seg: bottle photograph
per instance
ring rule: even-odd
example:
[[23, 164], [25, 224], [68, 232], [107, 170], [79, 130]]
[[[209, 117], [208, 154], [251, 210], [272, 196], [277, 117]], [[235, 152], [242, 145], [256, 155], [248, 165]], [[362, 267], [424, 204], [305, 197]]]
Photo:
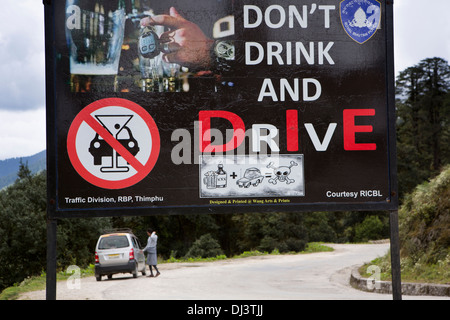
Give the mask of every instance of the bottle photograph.
[[65, 33], [69, 54], [71, 91], [76, 93], [89, 92], [111, 93], [116, 92], [188, 92], [194, 88], [191, 83], [204, 79], [208, 81], [216, 80], [218, 72], [217, 66], [226, 66], [223, 62], [217, 63], [221, 55], [226, 60], [234, 60], [234, 45], [225, 41], [215, 42], [215, 37], [222, 37], [230, 34], [227, 30], [234, 28], [228, 20], [224, 24], [223, 16], [227, 15], [226, 11], [217, 13], [217, 17], [196, 15], [185, 17], [173, 7], [148, 0], [66, 0], [66, 16]]

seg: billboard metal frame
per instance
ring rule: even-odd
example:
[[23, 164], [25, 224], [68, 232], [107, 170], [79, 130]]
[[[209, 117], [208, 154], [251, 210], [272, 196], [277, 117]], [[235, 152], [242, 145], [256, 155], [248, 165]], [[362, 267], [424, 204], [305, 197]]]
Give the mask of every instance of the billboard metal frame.
[[382, 29], [386, 36], [386, 76], [388, 119], [388, 131], [387, 136], [388, 140], [389, 166], [389, 187], [391, 191], [387, 198], [386, 202], [344, 203], [331, 202], [327, 203], [267, 205], [234, 205], [223, 207], [198, 206], [160, 207], [98, 208], [94, 210], [86, 209], [57, 209], [58, 178], [56, 105], [56, 64], [54, 43], [55, 39], [55, 14], [52, 0], [43, 0], [45, 15], [46, 81], [47, 129], [47, 300], [56, 300], [56, 239], [57, 223], [59, 219], [74, 218], [128, 216], [142, 216], [167, 214], [230, 213], [263, 212], [303, 212], [326, 211], [390, 211], [390, 225], [391, 253], [393, 284], [393, 297], [396, 301], [401, 299], [401, 286], [398, 223], [397, 162], [396, 152], [395, 109], [394, 49], [393, 28], [393, 1], [385, 0], [386, 5], [385, 24]]

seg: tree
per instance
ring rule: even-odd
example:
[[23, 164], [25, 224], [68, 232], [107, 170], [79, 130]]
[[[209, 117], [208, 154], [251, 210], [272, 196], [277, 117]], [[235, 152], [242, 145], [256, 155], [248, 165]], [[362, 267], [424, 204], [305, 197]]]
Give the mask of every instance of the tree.
[[0, 288], [21, 281], [29, 275], [41, 274], [46, 261], [46, 229], [45, 218], [46, 214], [45, 175], [44, 173], [34, 176], [31, 175], [26, 165], [21, 165], [18, 174], [18, 178], [14, 185], [0, 191]]
[[250, 214], [236, 215], [232, 218], [239, 228], [236, 241], [240, 251], [255, 250], [266, 251], [270, 252], [276, 249], [282, 252], [287, 252], [292, 251], [299, 252], [305, 249], [307, 241], [308, 234], [303, 223], [304, 219], [302, 213], [248, 213]]
[[[0, 191], [0, 290], [15, 283], [19, 282], [29, 276], [40, 275], [46, 266], [46, 205], [47, 201], [46, 192], [46, 172], [44, 171], [33, 176], [27, 165], [21, 163], [18, 173], [18, 178], [14, 184]], [[109, 219], [104, 218], [90, 219], [67, 219], [58, 221], [57, 250], [57, 260], [59, 268], [64, 269], [74, 263], [80, 267], [85, 267], [94, 262], [94, 252], [95, 244], [102, 229], [110, 226]]]
[[332, 220], [338, 213], [333, 212], [329, 213], [325, 212], [316, 212], [314, 213], [309, 213], [305, 214], [304, 224], [308, 233], [308, 240], [311, 242], [335, 242], [337, 239], [337, 233], [336, 226], [334, 226]]
[[448, 121], [449, 109], [446, 110], [444, 102], [446, 95], [448, 98], [448, 92], [450, 85], [450, 67], [447, 61], [439, 58], [434, 58], [432, 59], [425, 59], [419, 64], [424, 72], [424, 88], [425, 94], [422, 100], [423, 106], [427, 112], [428, 125], [430, 130], [424, 133], [428, 133], [427, 137], [431, 142], [432, 159], [431, 168], [436, 174], [440, 171], [443, 160], [442, 157], [442, 151], [443, 145], [442, 137], [444, 130], [448, 128]]
[[449, 149], [450, 83], [450, 66], [446, 60], [439, 58], [431, 58], [423, 60], [416, 65], [408, 68], [399, 74], [396, 85], [398, 99], [397, 104], [397, 120], [399, 188], [402, 194], [408, 193], [419, 183], [439, 173], [443, 166], [449, 162]]
[[365, 218], [363, 222], [355, 226], [355, 237], [354, 241], [358, 242], [362, 242], [370, 240], [377, 240], [381, 239], [386, 238], [389, 234], [385, 224], [381, 221], [379, 217], [375, 215], [370, 215]]
[[188, 258], [192, 257], [193, 258], [199, 257], [203, 258], [214, 257], [221, 255], [223, 255], [223, 252], [218, 241], [211, 236], [211, 234], [206, 234], [201, 236], [198, 240], [196, 240], [187, 253], [186, 256]]
[[19, 166], [19, 170], [17, 174], [18, 178], [18, 180], [26, 180], [24, 179], [30, 180], [32, 176], [32, 172], [31, 171], [28, 167], [28, 163], [24, 164], [23, 165], [22, 159], [20, 159]]

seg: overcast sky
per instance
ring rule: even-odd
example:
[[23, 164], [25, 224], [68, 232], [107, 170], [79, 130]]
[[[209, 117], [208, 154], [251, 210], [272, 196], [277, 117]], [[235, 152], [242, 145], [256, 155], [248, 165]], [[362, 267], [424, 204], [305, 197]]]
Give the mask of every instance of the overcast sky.
[[[0, 160], [12, 157], [19, 157], [32, 155], [45, 149], [45, 118], [44, 27], [42, 0], [1, 0], [0, 21], [0, 154]], [[450, 61], [450, 24], [448, 16], [450, 9], [450, 0], [394, 0], [395, 56], [396, 72], [400, 71], [417, 63], [424, 58], [440, 57]], [[341, 0], [329, 0], [329, 2], [338, 4]], [[300, 0], [291, 0], [295, 3]]]

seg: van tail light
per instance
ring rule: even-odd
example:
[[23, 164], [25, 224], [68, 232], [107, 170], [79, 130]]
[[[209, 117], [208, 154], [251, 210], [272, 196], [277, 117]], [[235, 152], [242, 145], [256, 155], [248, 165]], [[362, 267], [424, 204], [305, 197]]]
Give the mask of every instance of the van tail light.
[[135, 259], [134, 254], [134, 250], [132, 247], [129, 254], [129, 260], [134, 260]]
[[99, 258], [97, 252], [95, 252], [95, 263], [99, 263]]

